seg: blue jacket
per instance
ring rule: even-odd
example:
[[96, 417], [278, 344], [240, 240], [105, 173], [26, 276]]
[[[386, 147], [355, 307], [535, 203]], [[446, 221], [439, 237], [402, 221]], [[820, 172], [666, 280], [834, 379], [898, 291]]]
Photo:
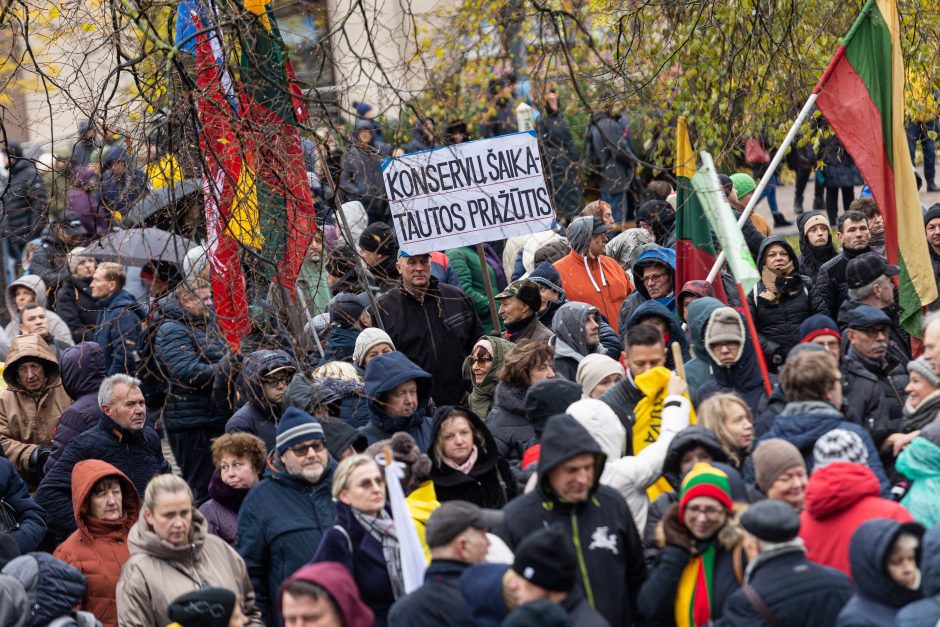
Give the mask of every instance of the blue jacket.
[[[785, 625], [833, 625], [837, 616], [853, 592], [852, 584], [842, 572], [810, 562], [801, 548], [787, 547], [759, 555], [746, 571], [745, 582], [751, 585], [763, 599], [772, 613]], [[713, 627], [749, 627], [766, 624], [757, 609], [741, 590], [737, 590], [727, 600], [720, 618]]]
[[326, 531], [334, 524], [335, 510], [331, 495], [331, 486], [335, 463], [332, 459], [321, 478], [315, 485], [288, 473], [274, 451], [269, 455], [263, 480], [254, 486], [245, 498], [239, 511], [237, 549], [244, 560], [256, 595], [255, 602], [264, 617], [266, 625], [281, 625], [276, 604], [280, 583], [307, 563], [316, 552]]
[[[431, 424], [426, 412], [431, 390], [431, 375], [424, 371], [401, 352], [395, 351], [375, 357], [368, 362], [365, 374], [365, 395], [370, 413], [369, 423], [361, 429], [370, 443], [389, 438], [396, 432], [403, 431], [413, 436], [420, 450], [427, 453], [431, 445]], [[379, 402], [382, 396], [399, 385], [410, 380], [415, 380], [417, 385], [418, 403], [417, 410], [410, 416], [388, 416]]]
[[35, 494], [36, 501], [47, 511], [50, 528], [58, 534], [68, 535], [77, 528], [72, 505], [71, 481], [72, 469], [78, 462], [88, 459], [97, 459], [110, 463], [126, 475], [134, 484], [139, 494], [144, 494], [147, 484], [155, 475], [172, 472], [171, 466], [164, 457], [159, 435], [151, 428], [146, 426], [140, 431], [135, 432], [122, 428], [108, 417], [103, 415], [95, 427], [74, 437], [64, 449], [58, 461], [44, 477]]
[[207, 320], [194, 318], [185, 313], [175, 297], [169, 297], [163, 307], [164, 316], [156, 333], [154, 343], [154, 353], [161, 369], [167, 379], [167, 398], [164, 410], [164, 418], [167, 431], [181, 431], [221, 424], [227, 417], [216, 416], [211, 393], [217, 365], [225, 354], [227, 348], [220, 335]]
[[[865, 444], [868, 452], [868, 465], [878, 479], [881, 486], [881, 497], [890, 498], [890, 484], [874, 443], [868, 431], [860, 425], [846, 421], [842, 415], [830, 405], [821, 401], [788, 403], [768, 431], [758, 438], [753, 447], [754, 451], [761, 441], [770, 438], [781, 438], [788, 441], [799, 449], [804, 459], [808, 473], [812, 471], [814, 463], [813, 450], [816, 440], [823, 435], [836, 428], [846, 429], [857, 434]], [[750, 483], [754, 483], [755, 477], [752, 458], [749, 458], [744, 468], [744, 479]]]
[[667, 346], [666, 367], [670, 369], [675, 369], [674, 358], [670, 347], [672, 342], [679, 343], [684, 362], [691, 358], [687, 336], [682, 330], [675, 313], [659, 302], [648, 300], [637, 307], [631, 315], [623, 332], [624, 337], [631, 328], [637, 325], [644, 319], [655, 317], [663, 321], [667, 325], [669, 335], [665, 338]]
[[324, 355], [320, 361], [320, 365], [333, 361], [337, 361], [352, 362], [352, 357], [359, 332], [354, 329], [347, 328], [333, 325], [331, 328], [324, 350]]
[[[126, 213], [128, 208], [147, 191], [147, 179], [145, 174], [135, 166], [129, 156], [123, 149], [118, 147], [108, 151], [103, 160], [100, 193], [101, 204], [112, 212]], [[112, 169], [112, 165], [118, 161], [124, 162], [126, 170], [122, 173], [118, 174]]]
[[281, 407], [272, 405], [264, 395], [261, 379], [273, 370], [287, 366], [296, 369], [295, 361], [286, 351], [263, 349], [248, 354], [245, 358], [242, 367], [242, 396], [246, 402], [225, 424], [225, 433], [245, 432], [260, 437], [265, 443], [267, 450], [273, 449], [275, 445], [277, 422], [281, 414]]
[[108, 375], [123, 373], [133, 373], [136, 368], [136, 358], [135, 354], [141, 323], [145, 315], [137, 302], [130, 293], [122, 289], [105, 299], [97, 301], [98, 313], [95, 341], [102, 347]]
[[0, 457], [0, 498], [14, 510], [19, 522], [19, 528], [9, 533], [10, 538], [16, 543], [21, 554], [36, 550], [46, 534], [46, 514], [30, 495], [25, 483], [14, 467], [6, 458]]
[[97, 395], [101, 381], [106, 377], [104, 353], [96, 342], [84, 342], [64, 350], [60, 360], [60, 375], [63, 387], [69, 397], [77, 400], [63, 412], [55, 428], [53, 440], [53, 451], [46, 463], [43, 471], [48, 473], [61, 455], [66, 445], [74, 437], [95, 426], [103, 415], [98, 404]]
[[343, 564], [352, 574], [362, 599], [375, 613], [376, 627], [385, 627], [389, 611], [395, 600], [381, 544], [355, 518], [351, 508], [337, 500], [336, 505], [336, 519], [334, 527], [327, 530], [312, 560], [314, 562], [338, 562]]
[[920, 566], [922, 579], [921, 584], [921, 591], [925, 598], [911, 603], [899, 611], [896, 616], [895, 623], [898, 627], [935, 627], [940, 619], [940, 526], [934, 526], [927, 530], [923, 538], [921, 553], [922, 557]]
[[674, 248], [657, 247], [641, 253], [637, 258], [632, 270], [632, 280], [635, 290], [624, 301], [621, 307], [618, 323], [618, 328], [621, 334], [625, 334], [624, 330], [633, 313], [641, 304], [651, 299], [642, 279], [644, 267], [655, 264], [663, 265], [671, 269], [671, 274], [673, 282], [673, 291], [671, 295], [657, 300], [674, 314], [676, 307], [675, 297], [677, 292], [682, 286], [675, 286], [676, 257]]
[[388, 616], [388, 627], [439, 627], [443, 625], [450, 627], [476, 627], [463, 597], [459, 586], [461, 575], [471, 564], [450, 560], [434, 559], [427, 568], [423, 586], [395, 603]]
[[[920, 536], [923, 532], [923, 527], [915, 523], [904, 524], [889, 519], [873, 519], [862, 524], [852, 535], [849, 554], [852, 576], [858, 589], [840, 613], [836, 625], [840, 627], [879, 627], [883, 625], [893, 625], [896, 614], [900, 608], [921, 598], [920, 590], [910, 590], [895, 582], [889, 575], [885, 566], [887, 558], [897, 537], [904, 531]], [[922, 552], [925, 557], [930, 554]]]

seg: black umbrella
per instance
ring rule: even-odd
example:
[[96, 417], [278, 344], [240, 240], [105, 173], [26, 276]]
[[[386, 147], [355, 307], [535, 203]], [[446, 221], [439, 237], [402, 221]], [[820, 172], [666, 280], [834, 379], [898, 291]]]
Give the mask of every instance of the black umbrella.
[[184, 237], [153, 228], [140, 228], [115, 231], [106, 235], [86, 248], [84, 255], [91, 256], [100, 261], [115, 261], [131, 265], [143, 265], [150, 261], [160, 261], [180, 263], [187, 251], [197, 245]]
[[122, 218], [122, 224], [127, 227], [134, 227], [143, 225], [145, 221], [165, 208], [192, 195], [203, 192], [203, 183], [201, 179], [188, 179], [174, 183], [175, 185], [152, 190], [147, 194], [138, 199]]

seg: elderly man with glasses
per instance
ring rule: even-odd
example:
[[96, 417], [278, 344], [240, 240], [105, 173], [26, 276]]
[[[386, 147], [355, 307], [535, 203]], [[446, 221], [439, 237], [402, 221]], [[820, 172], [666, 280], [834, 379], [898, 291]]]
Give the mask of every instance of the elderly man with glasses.
[[336, 464], [327, 451], [324, 432], [319, 422], [302, 410], [290, 406], [278, 422], [275, 448], [268, 457], [264, 479], [253, 487], [246, 497], [239, 512], [237, 549], [246, 564], [256, 596], [256, 604], [264, 615], [266, 625], [280, 625], [275, 601], [281, 582], [309, 561], [315, 553], [323, 535], [334, 523], [334, 507], [331, 494], [332, 477]]

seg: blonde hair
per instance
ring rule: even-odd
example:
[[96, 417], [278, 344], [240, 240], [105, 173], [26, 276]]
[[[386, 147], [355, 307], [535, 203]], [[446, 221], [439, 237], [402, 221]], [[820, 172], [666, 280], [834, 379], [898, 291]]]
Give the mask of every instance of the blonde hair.
[[723, 449], [737, 466], [741, 464], [736, 446], [731, 435], [728, 431], [724, 422], [733, 405], [738, 405], [745, 410], [748, 419], [753, 425], [753, 415], [745, 400], [733, 393], [721, 393], [712, 396], [703, 401], [697, 410], [696, 414], [702, 425], [717, 435]]
[[173, 494], [182, 493], [186, 493], [192, 502], [193, 495], [189, 485], [181, 477], [168, 473], [155, 476], [147, 485], [144, 495], [144, 508], [151, 512], [155, 509], [157, 497], [164, 493], [169, 493]]
[[331, 361], [315, 369], [312, 374], [314, 378], [334, 378], [358, 382], [362, 382], [359, 372], [352, 364], [340, 361]]
[[333, 480], [331, 488], [332, 496], [334, 501], [338, 500], [340, 492], [348, 488], [349, 481], [353, 473], [360, 467], [370, 463], [375, 465], [378, 469], [378, 464], [374, 459], [367, 455], [361, 453], [350, 456], [339, 463], [333, 475]]
[[126, 282], [126, 273], [124, 268], [121, 264], [113, 262], [105, 262], [97, 265], [97, 270], [102, 271], [102, 275], [105, 280], [116, 282], [118, 290], [123, 289]]

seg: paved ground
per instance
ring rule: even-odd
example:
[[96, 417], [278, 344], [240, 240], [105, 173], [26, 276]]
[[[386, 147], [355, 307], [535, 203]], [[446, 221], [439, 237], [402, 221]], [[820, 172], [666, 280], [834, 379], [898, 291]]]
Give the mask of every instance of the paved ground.
[[[777, 187], [777, 204], [788, 220], [795, 221], [796, 217], [793, 210], [794, 192], [793, 184]], [[924, 190], [920, 194], [921, 203], [927, 206], [940, 202], [940, 192], [928, 193]], [[812, 210], [813, 186], [811, 182], [804, 193], [804, 210]], [[765, 200], [757, 206], [756, 211], [766, 218], [772, 226], [773, 222], [769, 208]], [[797, 235], [796, 226], [775, 229], [775, 233], [783, 235]], [[856, 188], [856, 198], [861, 190], [861, 188]], [[840, 199], [840, 214], [842, 209]], [[925, 184], [923, 189], [927, 189]]]

